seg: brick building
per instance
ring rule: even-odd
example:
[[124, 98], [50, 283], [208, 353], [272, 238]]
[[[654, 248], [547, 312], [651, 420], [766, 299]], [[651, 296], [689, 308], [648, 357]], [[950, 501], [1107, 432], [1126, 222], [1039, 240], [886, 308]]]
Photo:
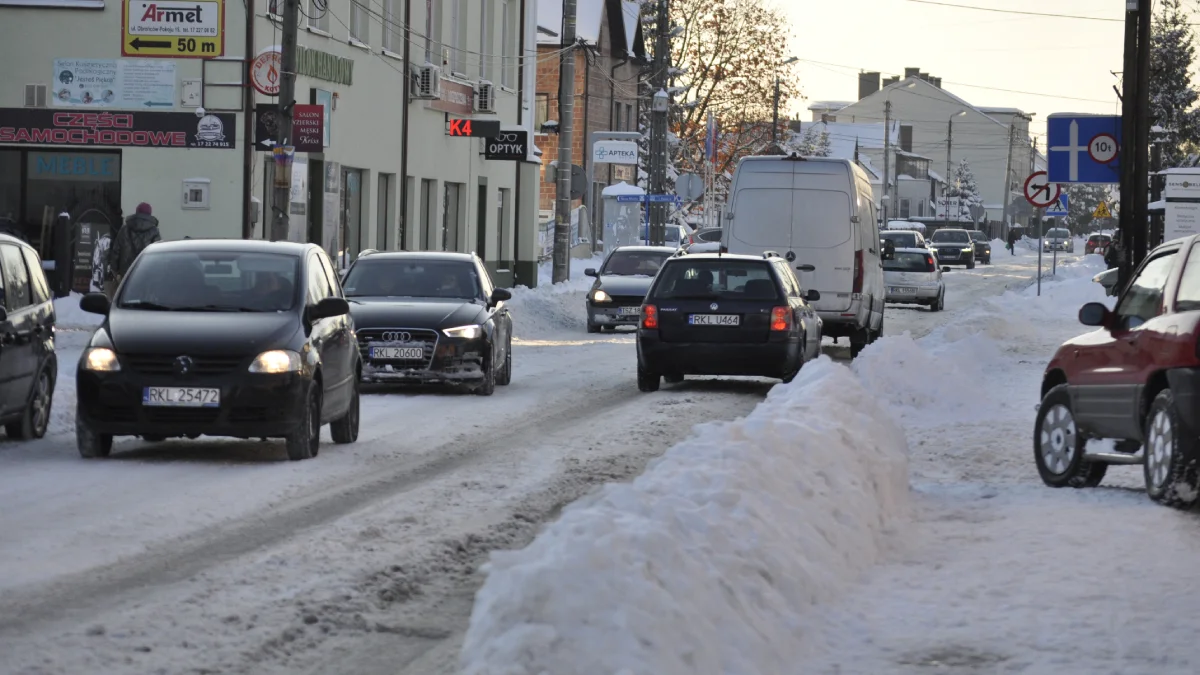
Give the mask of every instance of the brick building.
[[[591, 133], [598, 131], [634, 131], [638, 129], [639, 107], [637, 88], [639, 76], [647, 62], [638, 0], [578, 0], [577, 35], [583, 47], [575, 51], [576, 64], [574, 126], [572, 162], [591, 171], [591, 156], [585, 149]], [[555, 184], [545, 182], [545, 166], [558, 159], [558, 135], [543, 132], [545, 121], [560, 120], [558, 111], [562, 12], [562, 0], [538, 0], [538, 58], [535, 113], [536, 144], [542, 150], [543, 176], [540, 205], [544, 218], [549, 218], [554, 208]], [[623, 181], [633, 184], [637, 181], [637, 166], [601, 165], [595, 168], [591, 187], [584, 199], [572, 205], [586, 204], [592, 224], [602, 223], [601, 191], [604, 187]]]

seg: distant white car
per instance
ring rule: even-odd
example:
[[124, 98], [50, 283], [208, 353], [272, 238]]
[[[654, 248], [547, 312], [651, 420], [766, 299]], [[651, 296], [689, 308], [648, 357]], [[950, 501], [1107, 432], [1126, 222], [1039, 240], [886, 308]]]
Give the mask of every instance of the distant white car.
[[940, 311], [944, 309], [945, 299], [945, 286], [942, 276], [944, 271], [949, 271], [948, 267], [939, 268], [936, 256], [931, 250], [920, 248], [897, 248], [893, 259], [883, 261], [884, 279], [886, 288], [885, 301], [891, 303], [903, 303], [927, 305], [931, 311]]
[[1074, 249], [1074, 242], [1069, 230], [1065, 228], [1052, 228], [1046, 232], [1042, 244], [1043, 248], [1043, 252], [1062, 251], [1069, 253], [1073, 253]]

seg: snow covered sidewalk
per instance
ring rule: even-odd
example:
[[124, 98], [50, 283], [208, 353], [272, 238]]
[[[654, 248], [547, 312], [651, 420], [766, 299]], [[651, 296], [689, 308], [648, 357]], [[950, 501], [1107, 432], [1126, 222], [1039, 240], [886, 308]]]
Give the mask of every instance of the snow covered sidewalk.
[[631, 484], [614, 484], [572, 506], [525, 550], [494, 553], [465, 638], [462, 663], [468, 675], [638, 673], [786, 673], [796, 661], [802, 631], [799, 613], [830, 597], [880, 557], [890, 537], [908, 516], [907, 449], [901, 430], [848, 369], [824, 358], [807, 366], [793, 384], [777, 386], [747, 419], [698, 427], [696, 436], [675, 446]]

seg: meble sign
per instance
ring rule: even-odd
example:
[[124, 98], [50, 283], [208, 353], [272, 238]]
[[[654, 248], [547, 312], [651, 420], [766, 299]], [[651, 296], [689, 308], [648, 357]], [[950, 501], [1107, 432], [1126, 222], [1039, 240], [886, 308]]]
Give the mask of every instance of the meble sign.
[[210, 58], [224, 56], [224, 0], [123, 0], [122, 55], [135, 57]]

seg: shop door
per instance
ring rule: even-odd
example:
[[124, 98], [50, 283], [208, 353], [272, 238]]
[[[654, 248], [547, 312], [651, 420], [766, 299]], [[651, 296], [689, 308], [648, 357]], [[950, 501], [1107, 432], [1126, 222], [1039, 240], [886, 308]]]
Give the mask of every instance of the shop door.
[[346, 262], [352, 262], [362, 250], [360, 238], [362, 231], [362, 170], [350, 168], [342, 168], [342, 201], [343, 223], [343, 239], [349, 260]]

